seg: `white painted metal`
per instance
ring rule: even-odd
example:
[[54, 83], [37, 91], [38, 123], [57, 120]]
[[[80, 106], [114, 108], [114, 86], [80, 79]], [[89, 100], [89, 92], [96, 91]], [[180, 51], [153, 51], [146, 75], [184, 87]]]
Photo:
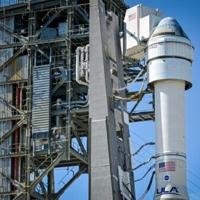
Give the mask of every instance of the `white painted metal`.
[[188, 200], [188, 197], [186, 183], [186, 177], [185, 132], [185, 99], [184, 95], [185, 89], [191, 87], [191, 68], [193, 56], [193, 48], [190, 41], [187, 37], [178, 23], [173, 18], [164, 18], [159, 24], [153, 33], [148, 43], [147, 57], [148, 71], [148, 77], [150, 85], [154, 88], [155, 94], [155, 112], [156, 134], [156, 185], [155, 200], [168, 200], [172, 199], [183, 200]]
[[76, 82], [82, 85], [84, 85], [88, 86], [89, 80], [89, 44], [84, 47], [78, 47], [76, 50], [76, 76], [75, 74], [76, 78]]
[[[165, 188], [165, 191], [171, 191], [173, 187], [177, 188], [181, 200], [182, 199], [187, 199], [186, 179], [186, 175], [185, 146], [185, 103], [184, 99], [185, 87], [185, 82], [176, 80], [162, 80], [164, 81], [155, 82], [154, 86], [155, 90], [155, 103], [156, 107], [155, 111], [156, 131], [156, 152], [158, 157], [156, 161], [156, 187], [158, 191], [156, 193], [156, 199], [174, 199], [177, 194], [174, 195], [166, 193], [161, 197], [157, 194], [161, 192], [162, 188]], [[175, 163], [175, 171], [160, 172], [159, 164], [164, 162], [171, 162]], [[170, 180], [164, 180], [168, 175]]]
[[172, 36], [165, 35], [161, 35], [158, 37], [154, 37], [149, 40], [148, 45], [148, 65], [149, 83], [152, 83], [159, 80], [172, 79], [184, 80], [188, 83], [187, 84], [190, 88], [192, 68], [191, 67], [192, 65], [191, 60], [192, 62], [193, 49], [190, 42], [187, 38], [185, 38], [178, 36], [175, 37], [171, 35]]
[[127, 47], [126, 54], [127, 56], [132, 57], [136, 59], [140, 59], [144, 57], [144, 50], [146, 45], [142, 44], [141, 40], [142, 41], [144, 41], [148, 39], [154, 28], [162, 18], [162, 15], [158, 10], [146, 7], [141, 4], [134, 6], [133, 8], [127, 9], [124, 21], [126, 24], [126, 49]]

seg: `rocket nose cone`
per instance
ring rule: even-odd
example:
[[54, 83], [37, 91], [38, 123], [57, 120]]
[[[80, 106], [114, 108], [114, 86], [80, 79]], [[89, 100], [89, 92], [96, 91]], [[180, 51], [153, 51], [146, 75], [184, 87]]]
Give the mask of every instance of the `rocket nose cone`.
[[167, 17], [161, 20], [156, 28], [153, 33], [151, 37], [154, 37], [160, 35], [172, 35], [177, 36], [184, 37], [188, 39], [189, 39], [178, 22], [173, 18], [169, 17]]

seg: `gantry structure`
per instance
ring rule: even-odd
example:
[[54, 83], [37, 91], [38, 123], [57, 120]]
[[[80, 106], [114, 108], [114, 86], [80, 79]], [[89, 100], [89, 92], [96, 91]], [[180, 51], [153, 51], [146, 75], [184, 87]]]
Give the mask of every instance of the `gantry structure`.
[[[149, 120], [153, 120], [154, 110], [146, 112], [135, 112], [136, 108], [146, 94], [152, 93], [149, 89], [141, 91], [128, 92], [125, 85], [131, 81], [140, 82], [144, 81], [145, 67], [140, 61], [128, 59], [121, 53], [120, 41], [124, 36], [124, 26], [123, 22], [126, 6], [122, 0], [28, 0], [6, 1], [2, 0], [0, 4], [0, 200], [38, 199], [55, 200], [60, 198], [73, 182], [83, 174], [89, 174], [89, 196], [90, 200], [111, 199], [109, 200], [135, 199], [134, 190], [134, 180], [132, 169], [128, 123]], [[55, 170], [64, 167], [74, 171], [63, 185], [56, 191], [55, 180]], [[136, 102], [129, 113], [125, 105], [128, 100]]]

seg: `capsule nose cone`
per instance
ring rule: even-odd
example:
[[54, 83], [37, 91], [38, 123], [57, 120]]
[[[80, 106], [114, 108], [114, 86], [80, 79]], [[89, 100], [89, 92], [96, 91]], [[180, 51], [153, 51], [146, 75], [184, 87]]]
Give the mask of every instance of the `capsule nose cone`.
[[183, 37], [189, 39], [178, 22], [173, 18], [169, 17], [167, 17], [161, 20], [156, 28], [153, 33], [151, 37], [154, 37], [160, 35], [171, 35]]

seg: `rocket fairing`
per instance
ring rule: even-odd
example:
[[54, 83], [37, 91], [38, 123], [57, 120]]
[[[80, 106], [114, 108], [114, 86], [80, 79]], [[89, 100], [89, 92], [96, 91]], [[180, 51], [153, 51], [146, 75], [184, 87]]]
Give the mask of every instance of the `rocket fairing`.
[[157, 200], [189, 200], [186, 183], [186, 164], [185, 141], [185, 99], [184, 94], [186, 89], [188, 89], [192, 86], [191, 81], [191, 74], [193, 55], [193, 48], [191, 42], [181, 27], [175, 19], [167, 17], [167, 18], [162, 19], [152, 34], [148, 42], [147, 55], [148, 77], [149, 85], [154, 89], [155, 95], [155, 113], [156, 135], [156, 189], [154, 199]]

